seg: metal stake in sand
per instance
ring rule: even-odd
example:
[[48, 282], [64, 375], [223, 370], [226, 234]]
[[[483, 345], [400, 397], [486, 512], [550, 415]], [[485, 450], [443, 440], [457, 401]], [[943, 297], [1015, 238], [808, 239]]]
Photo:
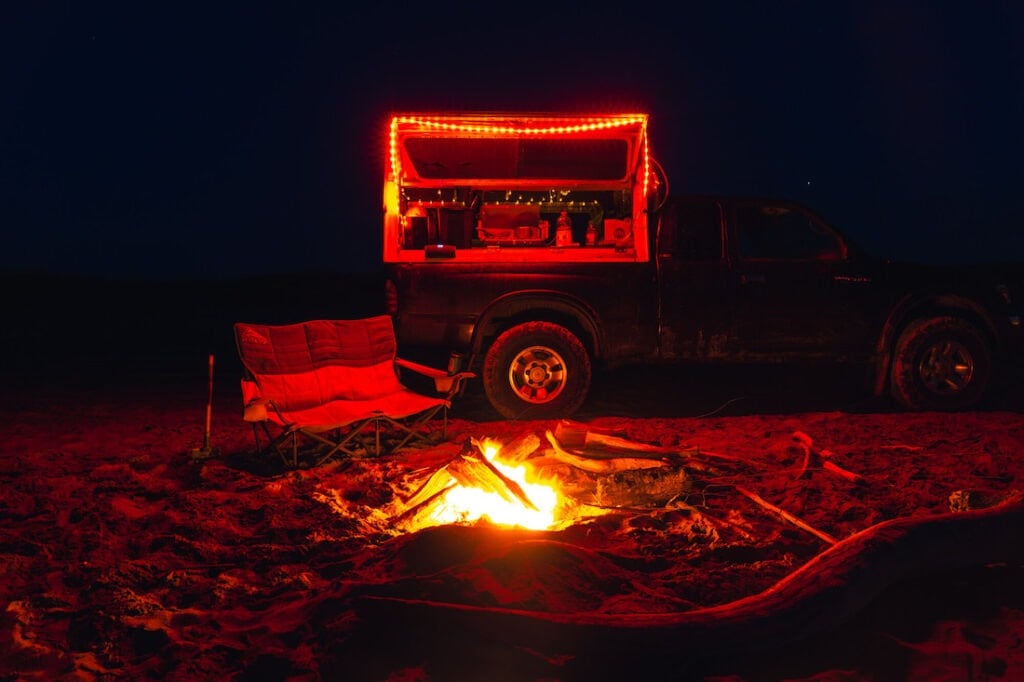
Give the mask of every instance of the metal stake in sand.
[[200, 448], [192, 448], [191, 455], [193, 459], [204, 459], [216, 456], [220, 453], [217, 448], [213, 448], [210, 443], [211, 427], [213, 382], [214, 370], [214, 355], [210, 353], [208, 361], [208, 399], [205, 417], [205, 424], [203, 446]]

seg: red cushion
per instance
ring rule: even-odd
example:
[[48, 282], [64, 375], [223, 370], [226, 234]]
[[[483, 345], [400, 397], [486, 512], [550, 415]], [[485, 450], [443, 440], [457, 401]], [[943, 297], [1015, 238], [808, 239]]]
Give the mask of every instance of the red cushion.
[[267, 415], [268, 419], [283, 426], [294, 425], [322, 430], [345, 426], [372, 416], [378, 411], [387, 416], [398, 419], [423, 412], [439, 405], [450, 406], [445, 399], [425, 396], [404, 389], [399, 392], [386, 396], [365, 400], [348, 400], [334, 401], [304, 409], [282, 410], [283, 420], [272, 410], [268, 410]]

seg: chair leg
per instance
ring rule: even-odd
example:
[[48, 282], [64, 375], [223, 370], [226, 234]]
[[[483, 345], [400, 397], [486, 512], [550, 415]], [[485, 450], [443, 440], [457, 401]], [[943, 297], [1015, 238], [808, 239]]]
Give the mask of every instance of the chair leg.
[[[257, 456], [263, 456], [272, 450], [281, 458], [282, 462], [285, 466], [293, 465], [286, 454], [280, 447], [285, 441], [291, 435], [289, 431], [282, 431], [278, 436], [274, 437], [271, 433], [266, 423], [260, 422], [252, 425]], [[261, 445], [259, 432], [261, 427], [267, 442], [267, 445]], [[294, 454], [291, 460], [295, 461]]]
[[339, 441], [335, 442], [325, 438], [314, 432], [303, 432], [309, 437], [319, 441], [330, 448], [327, 452], [322, 455], [314, 464], [318, 466], [332, 457], [338, 452], [342, 452], [352, 457], [358, 456], [356, 452], [348, 447], [348, 444], [373, 421], [376, 429], [376, 419], [366, 421], [354, 428], [343, 438]]
[[[390, 452], [400, 449], [413, 440], [421, 440], [427, 443], [430, 433], [422, 428], [432, 419], [436, 416], [438, 410], [443, 409], [443, 405], [420, 415], [418, 418], [407, 423], [402, 421], [389, 418], [385, 416], [383, 419], [398, 429], [405, 432], [405, 436], [395, 446], [390, 449]], [[447, 439], [447, 414], [445, 410], [442, 431], [443, 438]]]
[[[335, 429], [332, 439], [320, 434], [333, 432], [315, 431], [293, 425], [287, 426], [275, 437], [265, 423], [260, 423], [267, 441], [267, 445], [262, 445], [257, 425], [253, 423], [254, 435], [258, 454], [264, 454], [271, 450], [277, 453], [285, 467], [298, 468], [300, 454], [299, 437], [305, 437], [317, 442], [312, 452], [303, 451], [304, 458], [308, 457], [315, 467], [342, 453], [354, 457], [359, 456], [359, 451], [349, 444], [368, 428], [373, 428], [373, 445], [365, 445], [368, 452], [372, 446], [375, 457], [403, 447], [413, 440], [427, 441], [431, 434], [424, 426], [430, 420], [434, 418], [443, 406], [439, 406], [411, 420], [401, 420], [392, 418], [380, 411], [352, 428], [341, 438], [342, 429]], [[405, 433], [396, 446], [387, 447], [384, 442], [390, 426]], [[447, 439], [447, 411], [444, 410], [441, 430], [443, 437]], [[290, 445], [284, 442], [290, 438]]]

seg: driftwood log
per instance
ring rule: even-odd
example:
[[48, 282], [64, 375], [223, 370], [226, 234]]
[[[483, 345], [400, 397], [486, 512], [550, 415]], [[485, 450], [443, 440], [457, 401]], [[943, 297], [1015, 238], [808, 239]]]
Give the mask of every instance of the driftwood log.
[[[778, 648], [830, 630], [856, 614], [891, 585], [913, 577], [957, 568], [1024, 562], [1024, 494], [1017, 492], [992, 508], [916, 518], [899, 518], [877, 524], [837, 542], [782, 580], [761, 593], [721, 605], [681, 612], [622, 614], [583, 613], [548, 613], [370, 596], [357, 601], [357, 613], [368, 622], [379, 619], [384, 628], [400, 623], [423, 623], [428, 631], [446, 633], [430, 646], [450, 646], [464, 649], [469, 641], [487, 640], [560, 658], [559, 673], [569, 677], [591, 677], [663, 665], [684, 667], [693, 658], [749, 653]], [[626, 665], [626, 670], [615, 671], [615, 665]]]
[[[579, 429], [569, 433], [569, 440], [582, 447], [575, 452], [568, 451], [558, 435], [549, 430], [544, 433], [550, 445], [553, 459], [594, 475], [593, 491], [576, 490], [574, 496], [601, 507], [650, 507], [661, 506], [692, 489], [692, 482], [684, 467], [681, 453], [658, 447]], [[567, 435], [564, 421], [559, 423], [563, 439]]]
[[690, 491], [692, 487], [692, 481], [685, 469], [679, 466], [650, 469], [642, 469], [617, 472], [596, 478], [593, 500], [594, 504], [604, 507], [662, 507], [671, 500]]
[[698, 452], [698, 447], [690, 445], [667, 447], [630, 440], [597, 430], [592, 430], [589, 426], [562, 419], [556, 426], [553, 434], [548, 436], [549, 440], [555, 439], [562, 448], [593, 458], [605, 458], [628, 457], [675, 461], [683, 456]]
[[578, 454], [570, 452], [564, 448], [554, 434], [549, 430], [544, 433], [552, 448], [553, 455], [561, 461], [591, 473], [606, 474], [623, 471], [668, 466], [663, 455], [634, 457], [630, 456], [622, 456], [594, 458], [588, 455]]

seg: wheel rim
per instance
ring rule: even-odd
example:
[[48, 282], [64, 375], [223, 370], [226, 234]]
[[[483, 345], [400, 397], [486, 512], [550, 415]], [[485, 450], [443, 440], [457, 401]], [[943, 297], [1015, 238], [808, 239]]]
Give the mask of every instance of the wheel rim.
[[919, 376], [926, 387], [935, 394], [946, 395], [956, 394], [965, 390], [972, 380], [975, 368], [973, 355], [964, 344], [951, 340], [947, 340], [927, 347], [918, 366]]
[[551, 348], [543, 346], [531, 346], [520, 351], [515, 357], [510, 365], [509, 374], [509, 381], [513, 390], [520, 399], [533, 404], [540, 404], [552, 401], [563, 391], [568, 375], [565, 362], [561, 356]]

